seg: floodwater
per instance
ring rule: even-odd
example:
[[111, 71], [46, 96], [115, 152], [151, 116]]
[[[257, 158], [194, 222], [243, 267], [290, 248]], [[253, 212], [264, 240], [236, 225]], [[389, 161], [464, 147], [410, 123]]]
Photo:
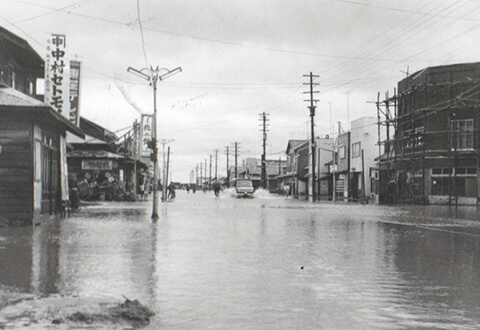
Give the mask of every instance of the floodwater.
[[225, 192], [217, 199], [212, 192], [178, 192], [174, 202], [160, 203], [160, 220], [151, 222], [151, 201], [128, 203], [107, 202], [82, 208], [66, 220], [46, 222], [36, 228], [0, 228], [0, 288], [45, 294], [96, 296], [137, 299], [156, 313], [149, 328], [180, 329], [408, 329], [412, 328], [463, 329], [480, 329], [480, 219], [476, 207], [455, 208], [446, 206], [394, 207], [337, 203], [312, 203], [275, 196], [259, 190], [255, 199], [235, 199]]

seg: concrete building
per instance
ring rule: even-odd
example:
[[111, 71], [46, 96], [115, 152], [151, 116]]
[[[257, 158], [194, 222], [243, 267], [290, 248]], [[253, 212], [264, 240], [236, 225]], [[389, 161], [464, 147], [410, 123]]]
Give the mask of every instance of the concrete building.
[[351, 122], [351, 128], [350, 137], [351, 143], [349, 185], [349, 191], [348, 195], [351, 200], [358, 200], [369, 197], [372, 193], [374, 184], [372, 180], [374, 179], [374, 170], [376, 166], [375, 158], [378, 156], [377, 137], [377, 118], [373, 117], [363, 117]]

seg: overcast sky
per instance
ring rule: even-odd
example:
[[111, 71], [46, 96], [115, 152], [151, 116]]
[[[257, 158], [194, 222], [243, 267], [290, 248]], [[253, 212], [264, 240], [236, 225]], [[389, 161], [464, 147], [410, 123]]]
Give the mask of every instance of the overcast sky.
[[[244, 0], [240, 1], [204, 0], [82, 0], [0, 0], [0, 25], [25, 39], [43, 56], [46, 52], [46, 41], [50, 33], [67, 34], [70, 54], [83, 62], [83, 71], [80, 109], [81, 115], [121, 134], [143, 113], [153, 113], [153, 92], [146, 82], [126, 71], [129, 66], [140, 69], [149, 65], [170, 69], [181, 66], [184, 71], [158, 84], [159, 139], [171, 139], [173, 181], [187, 181], [189, 172], [219, 149], [218, 167], [219, 175], [225, 174], [225, 147], [240, 143], [240, 158], [259, 157], [262, 151], [262, 136], [259, 125], [259, 113], [269, 113], [268, 158], [285, 158], [284, 152], [289, 139], [306, 139], [309, 135], [309, 113], [303, 92], [308, 91], [306, 73], [318, 74], [319, 92], [315, 124], [317, 136], [332, 135], [332, 128], [339, 121], [348, 128], [347, 119], [353, 120], [363, 116], [376, 116], [376, 106], [366, 101], [375, 101], [378, 93], [392, 92], [397, 82], [405, 77], [405, 71], [414, 72], [428, 66], [478, 61], [480, 52], [480, 0]], [[140, 26], [140, 21], [143, 28], [143, 44]]]

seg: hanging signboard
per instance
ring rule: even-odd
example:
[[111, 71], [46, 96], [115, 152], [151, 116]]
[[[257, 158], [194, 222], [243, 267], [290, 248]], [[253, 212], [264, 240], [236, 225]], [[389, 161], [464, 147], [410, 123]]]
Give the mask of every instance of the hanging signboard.
[[68, 119], [69, 119], [70, 102], [69, 97], [69, 60], [68, 60], [66, 36], [59, 34], [52, 34], [49, 38], [47, 44], [47, 53], [45, 63], [45, 102]]
[[152, 115], [142, 115], [141, 120], [140, 134], [141, 136], [140, 151], [140, 155], [148, 157], [150, 155], [151, 151], [148, 147], [148, 142], [152, 140], [152, 119], [153, 119]]
[[70, 65], [69, 88], [69, 98], [70, 104], [69, 115], [69, 119], [72, 124], [79, 126], [79, 106], [80, 80], [81, 66], [81, 62], [77, 61], [70, 61]]
[[82, 170], [112, 170], [113, 168], [113, 161], [111, 160], [88, 159], [87, 159], [83, 159], [82, 162], [81, 166]]

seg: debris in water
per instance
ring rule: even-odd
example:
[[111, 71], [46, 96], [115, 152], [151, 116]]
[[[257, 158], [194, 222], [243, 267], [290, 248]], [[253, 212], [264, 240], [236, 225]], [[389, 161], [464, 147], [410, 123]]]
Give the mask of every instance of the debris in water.
[[150, 309], [144, 306], [137, 300], [131, 300], [125, 297], [125, 302], [109, 308], [104, 313], [92, 313], [76, 312], [68, 316], [68, 320], [75, 322], [80, 322], [90, 324], [96, 322], [103, 322], [108, 321], [116, 323], [123, 321], [130, 323], [133, 326], [137, 326], [148, 325], [150, 322], [150, 317], [156, 314], [150, 310]]

